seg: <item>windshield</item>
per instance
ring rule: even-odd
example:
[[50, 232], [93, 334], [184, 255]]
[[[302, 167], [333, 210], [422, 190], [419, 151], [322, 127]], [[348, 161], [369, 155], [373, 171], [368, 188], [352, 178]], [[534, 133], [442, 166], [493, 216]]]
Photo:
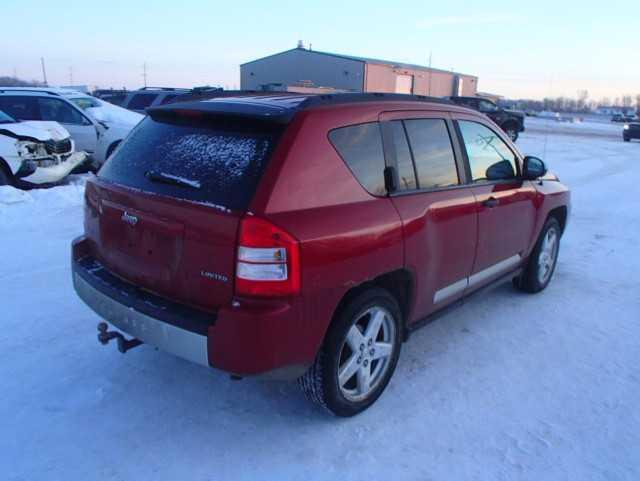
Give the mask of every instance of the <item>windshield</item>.
[[7, 114], [0, 110], [0, 122], [1, 124], [8, 123], [14, 123], [17, 121], [11, 117]]

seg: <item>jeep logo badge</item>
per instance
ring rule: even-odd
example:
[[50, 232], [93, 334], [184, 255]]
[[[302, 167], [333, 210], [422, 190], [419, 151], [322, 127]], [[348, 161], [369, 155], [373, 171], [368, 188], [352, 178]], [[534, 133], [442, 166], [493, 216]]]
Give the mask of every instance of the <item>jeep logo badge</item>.
[[136, 225], [138, 221], [138, 217], [130, 214], [126, 211], [122, 214], [121, 219], [122, 221], [129, 224], [129, 225], [134, 226]]

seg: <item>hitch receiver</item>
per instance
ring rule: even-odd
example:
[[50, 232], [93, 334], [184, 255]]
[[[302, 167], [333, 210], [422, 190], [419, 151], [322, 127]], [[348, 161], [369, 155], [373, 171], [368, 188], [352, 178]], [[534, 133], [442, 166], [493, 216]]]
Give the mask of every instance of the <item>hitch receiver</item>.
[[118, 349], [121, 353], [125, 353], [129, 350], [141, 345], [143, 343], [138, 339], [126, 339], [121, 333], [114, 331], [108, 331], [108, 324], [105, 322], [100, 322], [97, 327], [98, 331], [98, 339], [101, 344], [104, 345], [108, 344], [111, 340], [116, 339]]

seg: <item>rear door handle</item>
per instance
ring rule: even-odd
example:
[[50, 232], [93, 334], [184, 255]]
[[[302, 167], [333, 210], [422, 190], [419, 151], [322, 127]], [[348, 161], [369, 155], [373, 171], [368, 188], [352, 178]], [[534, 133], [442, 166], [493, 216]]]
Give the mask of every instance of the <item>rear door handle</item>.
[[486, 207], [491, 208], [495, 207], [499, 205], [499, 200], [493, 197], [489, 197], [489, 198], [482, 202], [482, 205]]

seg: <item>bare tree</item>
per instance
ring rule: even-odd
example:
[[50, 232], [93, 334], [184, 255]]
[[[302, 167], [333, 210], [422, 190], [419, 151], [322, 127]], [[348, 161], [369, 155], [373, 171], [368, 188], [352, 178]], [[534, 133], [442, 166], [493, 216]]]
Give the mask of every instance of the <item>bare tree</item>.
[[578, 93], [578, 96], [577, 107], [579, 111], [584, 111], [587, 106], [587, 102], [589, 95], [588, 91], [586, 90], [578, 90], [577, 95]]
[[17, 77], [0, 76], [0, 86], [5, 87], [32, 87], [43, 86], [43, 84], [39, 82], [35, 81], [28, 81], [16, 78]]

